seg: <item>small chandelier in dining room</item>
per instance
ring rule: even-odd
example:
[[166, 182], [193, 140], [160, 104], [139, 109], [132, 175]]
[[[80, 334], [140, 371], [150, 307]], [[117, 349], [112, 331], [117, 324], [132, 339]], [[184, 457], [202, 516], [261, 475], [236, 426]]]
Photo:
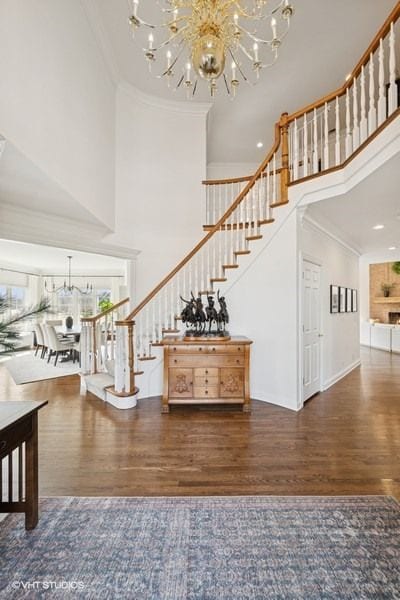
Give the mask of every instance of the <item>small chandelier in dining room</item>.
[[55, 294], [63, 293], [65, 295], [70, 295], [76, 292], [82, 295], [88, 295], [92, 294], [93, 290], [93, 286], [87, 282], [85, 290], [77, 286], [72, 284], [71, 263], [73, 257], [68, 255], [68, 271], [67, 280], [64, 280], [63, 286], [56, 287], [54, 283], [50, 288], [45, 280], [44, 284], [45, 292]]
[[277, 61], [279, 48], [288, 32], [294, 7], [288, 0], [155, 0], [161, 15], [158, 23], [150, 23], [146, 18], [145, 12], [150, 0], [129, 0], [133, 11], [129, 19], [132, 30], [140, 36], [144, 54], [150, 70], [156, 73], [156, 77], [165, 79], [172, 90], [185, 89], [188, 98], [195, 97], [200, 81], [208, 84], [211, 97], [215, 96], [217, 89], [217, 80], [221, 78], [222, 86], [230, 97], [234, 97], [241, 82], [252, 85], [259, 79], [261, 70], [272, 65]]

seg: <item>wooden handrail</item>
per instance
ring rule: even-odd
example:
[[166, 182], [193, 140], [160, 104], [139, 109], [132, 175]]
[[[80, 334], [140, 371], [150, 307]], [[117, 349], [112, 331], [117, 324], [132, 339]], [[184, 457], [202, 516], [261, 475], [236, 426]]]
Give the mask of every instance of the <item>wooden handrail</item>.
[[128, 302], [129, 302], [130, 298], [128, 297], [124, 299], [113, 305], [113, 306], [106, 310], [94, 316], [81, 318], [81, 322], [96, 322], [108, 314], [116, 310]]
[[126, 320], [132, 320], [156, 295], [191, 259], [208, 241], [219, 229], [237, 208], [266, 168], [274, 154], [279, 149], [281, 138], [281, 121], [275, 124], [275, 139], [271, 149], [249, 182], [240, 193], [235, 201], [227, 210], [220, 219], [213, 227], [195, 247], [139, 304], [126, 318]]
[[223, 179], [209, 180], [204, 180], [203, 179], [202, 184], [208, 186], [227, 184], [234, 183], [239, 183], [249, 181], [252, 179], [253, 175], [249, 175], [249, 176], [238, 177], [234, 178]]
[[333, 92], [323, 97], [317, 101], [294, 113], [288, 116], [288, 123], [293, 122], [293, 121], [330, 102], [336, 98], [344, 95], [348, 89], [352, 86], [354, 81], [360, 73], [363, 66], [364, 66], [369, 62], [371, 53], [375, 52], [379, 46], [381, 40], [389, 33], [392, 22], [396, 22], [400, 16], [400, 0], [393, 9], [384, 23], [375, 36], [371, 43], [363, 54], [356, 66], [352, 71], [351, 75], [345, 83], [339, 88]]
[[[236, 178], [211, 180], [202, 180], [202, 184], [207, 186], [218, 185], [223, 185], [228, 184], [239, 183], [248, 181], [252, 181], [253, 175], [248, 175], [250, 176], [245, 176]], [[270, 175], [278, 174], [281, 172], [281, 168], [279, 168], [274, 171], [270, 171]], [[262, 173], [259, 177], [266, 177], [266, 173]]]

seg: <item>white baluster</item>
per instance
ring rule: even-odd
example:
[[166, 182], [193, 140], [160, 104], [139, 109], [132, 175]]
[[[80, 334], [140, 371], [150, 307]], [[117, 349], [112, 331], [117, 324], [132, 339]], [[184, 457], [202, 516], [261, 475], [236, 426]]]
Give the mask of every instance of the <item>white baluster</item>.
[[346, 159], [349, 158], [352, 153], [352, 143], [351, 124], [350, 101], [350, 93], [348, 88], [346, 91], [346, 132], [345, 153]]
[[299, 178], [298, 174], [299, 168], [299, 149], [298, 134], [298, 130], [297, 119], [294, 120], [293, 131], [293, 180], [297, 180]]
[[272, 163], [272, 167], [273, 171], [272, 176], [272, 190], [273, 204], [277, 203], [277, 183], [276, 162], [276, 153], [274, 153]]
[[357, 83], [357, 79], [354, 79], [353, 86], [353, 153], [357, 149], [360, 143], [360, 136], [359, 117], [358, 104]]
[[340, 122], [339, 103], [339, 99], [340, 98], [336, 97], [335, 106], [335, 164], [336, 166], [340, 164], [341, 159], [340, 152]]
[[378, 125], [380, 125], [385, 121], [386, 117], [386, 108], [385, 85], [385, 76], [384, 53], [383, 41], [381, 38], [380, 43], [378, 56], [379, 74], [378, 72], [379, 82], [379, 86], [378, 109]]
[[362, 66], [361, 71], [360, 84], [361, 88], [360, 107], [361, 111], [360, 124], [360, 143], [363, 143], [367, 139], [368, 133], [368, 124], [366, 112], [366, 102], [365, 79], [365, 73], [364, 66]]
[[318, 172], [318, 132], [317, 113], [316, 109], [314, 109], [313, 120], [313, 154], [312, 152], [313, 160], [313, 172], [314, 174]]
[[375, 91], [374, 68], [374, 59], [372, 51], [370, 55], [369, 70], [369, 100], [368, 123], [368, 135], [370, 135], [375, 131], [377, 122], [376, 108], [375, 103]]
[[396, 66], [395, 43], [395, 39], [394, 26], [392, 22], [391, 25], [389, 39], [389, 78], [388, 101], [388, 117], [396, 110], [397, 106], [397, 95], [396, 72]]
[[304, 114], [303, 129], [303, 177], [304, 177], [308, 176], [308, 127], [307, 116], [308, 115]]
[[[158, 301], [158, 326], [157, 337], [157, 341], [160, 342], [162, 338], [162, 326], [163, 318], [162, 309], [163, 311], [164, 290], [159, 294]], [[185, 294], [184, 298], [186, 299], [187, 296]]]
[[271, 191], [270, 170], [270, 162], [267, 166], [266, 190], [267, 202], [267, 219], [271, 218], [271, 211], [272, 213], [271, 204]]
[[329, 169], [329, 137], [328, 116], [328, 105], [329, 104], [325, 103], [324, 110], [324, 169]]

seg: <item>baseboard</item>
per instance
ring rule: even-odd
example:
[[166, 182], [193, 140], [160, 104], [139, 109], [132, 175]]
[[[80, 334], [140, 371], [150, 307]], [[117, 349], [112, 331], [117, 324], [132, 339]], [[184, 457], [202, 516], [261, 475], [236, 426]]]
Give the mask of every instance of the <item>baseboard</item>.
[[331, 387], [355, 369], [361, 365], [361, 361], [362, 360], [358, 359], [337, 373], [332, 377], [323, 383], [323, 387], [322, 391], [325, 391]]

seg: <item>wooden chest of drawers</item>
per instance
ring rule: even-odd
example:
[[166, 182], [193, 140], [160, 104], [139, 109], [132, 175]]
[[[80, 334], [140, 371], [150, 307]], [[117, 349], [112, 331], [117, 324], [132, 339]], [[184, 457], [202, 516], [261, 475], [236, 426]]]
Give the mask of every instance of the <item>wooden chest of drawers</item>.
[[170, 338], [163, 340], [164, 352], [164, 383], [162, 407], [162, 412], [167, 413], [171, 404], [241, 404], [244, 411], [248, 412], [250, 407], [249, 386], [250, 340], [243, 337], [236, 337], [227, 341], [215, 340], [184, 341], [180, 338]]

